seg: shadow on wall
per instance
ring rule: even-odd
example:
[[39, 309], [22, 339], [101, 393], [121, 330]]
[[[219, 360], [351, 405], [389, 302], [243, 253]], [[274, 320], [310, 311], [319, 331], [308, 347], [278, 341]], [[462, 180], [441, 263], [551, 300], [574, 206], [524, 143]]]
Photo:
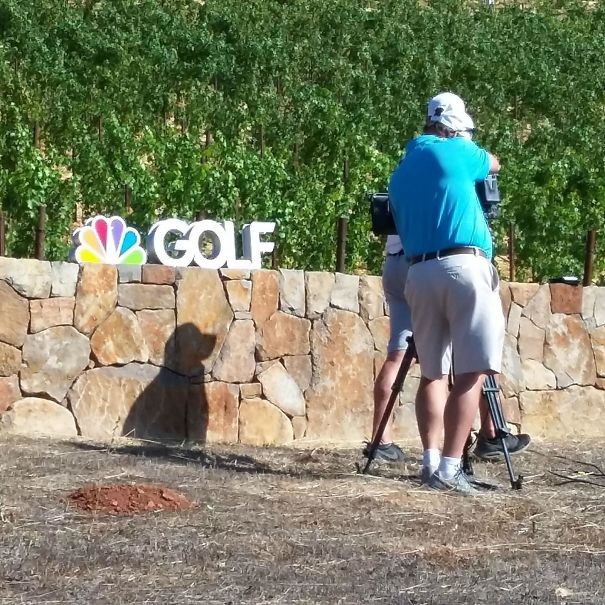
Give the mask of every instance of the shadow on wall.
[[134, 438], [205, 442], [208, 424], [208, 403], [203, 379], [205, 372], [204, 361], [210, 357], [215, 347], [217, 338], [212, 334], [203, 334], [192, 322], [177, 326], [165, 344], [163, 364], [156, 376], [141, 393], [131, 407], [123, 427], [123, 435]]

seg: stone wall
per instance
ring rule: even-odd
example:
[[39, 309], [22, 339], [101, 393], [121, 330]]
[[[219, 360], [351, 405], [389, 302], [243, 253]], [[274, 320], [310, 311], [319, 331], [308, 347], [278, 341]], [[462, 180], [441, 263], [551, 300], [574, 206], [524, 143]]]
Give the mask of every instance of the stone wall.
[[[178, 269], [157, 265], [132, 266], [84, 265], [0, 258], [0, 432], [84, 437], [103, 441], [124, 435], [142, 438], [234, 442], [251, 444], [334, 443], [357, 445], [370, 434], [373, 380], [386, 352], [388, 321], [379, 277], [285, 270], [244, 272], [228, 270]], [[503, 386], [505, 413], [509, 422], [539, 438], [605, 436], [605, 382], [605, 289], [550, 285], [503, 283], [501, 291], [507, 322]], [[396, 413], [395, 429], [399, 440], [418, 440], [412, 402], [419, 378], [416, 365], [407, 380]]]

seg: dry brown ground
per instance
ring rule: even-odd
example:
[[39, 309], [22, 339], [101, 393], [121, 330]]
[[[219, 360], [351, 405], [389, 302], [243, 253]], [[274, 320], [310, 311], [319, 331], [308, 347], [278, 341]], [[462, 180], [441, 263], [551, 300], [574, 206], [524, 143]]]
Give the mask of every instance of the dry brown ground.
[[[416, 449], [408, 465], [376, 471], [380, 476], [366, 477], [355, 474], [358, 451], [272, 449], [214, 446], [202, 449], [129, 442], [109, 447], [79, 442], [54, 442], [4, 439], [0, 444], [0, 604], [42, 603], [99, 604], [369, 604], [373, 603], [450, 605], [467, 604], [605, 604], [605, 479], [599, 469], [605, 467], [605, 456], [599, 443], [567, 444], [563, 450], [539, 443], [513, 462], [526, 478], [522, 491], [508, 490], [505, 468], [500, 464], [475, 464], [477, 474], [500, 482], [504, 489], [475, 498], [434, 494], [418, 486]], [[71, 507], [64, 501], [68, 493], [89, 483], [158, 483], [186, 494], [199, 507], [177, 513], [149, 513], [122, 517], [86, 514]], [[553, 472], [575, 479], [566, 483]]]

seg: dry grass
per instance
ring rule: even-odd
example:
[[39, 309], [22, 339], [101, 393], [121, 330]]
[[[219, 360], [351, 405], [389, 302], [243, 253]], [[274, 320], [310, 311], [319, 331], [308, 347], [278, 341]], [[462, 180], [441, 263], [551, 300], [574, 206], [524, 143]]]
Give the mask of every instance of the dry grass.
[[[379, 468], [371, 478], [355, 474], [358, 451], [270, 449], [215, 446], [202, 449], [129, 442], [109, 447], [79, 442], [60, 443], [22, 440], [4, 440], [0, 460], [0, 604], [68, 603], [125, 604], [352, 604], [381, 603], [426, 605], [561, 603], [602, 605], [605, 601], [605, 479], [601, 471], [605, 458], [599, 443], [567, 444], [564, 452], [539, 444], [514, 463], [527, 479], [521, 492], [509, 490], [503, 464], [475, 464], [477, 474], [502, 483], [503, 489], [474, 499], [430, 493], [419, 486], [414, 451], [410, 464], [397, 468]], [[69, 507], [63, 498], [71, 491], [89, 483], [156, 482], [183, 492], [200, 504], [196, 510], [122, 517], [88, 516]]]

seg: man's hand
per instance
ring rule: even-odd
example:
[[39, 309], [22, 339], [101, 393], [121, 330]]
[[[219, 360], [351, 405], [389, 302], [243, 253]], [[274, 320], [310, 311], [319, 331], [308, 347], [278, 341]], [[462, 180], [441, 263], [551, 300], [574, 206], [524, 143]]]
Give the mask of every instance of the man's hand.
[[494, 174], [499, 172], [501, 167], [499, 161], [497, 157], [491, 154], [489, 154], [490, 160], [490, 165], [489, 172], [490, 174]]

